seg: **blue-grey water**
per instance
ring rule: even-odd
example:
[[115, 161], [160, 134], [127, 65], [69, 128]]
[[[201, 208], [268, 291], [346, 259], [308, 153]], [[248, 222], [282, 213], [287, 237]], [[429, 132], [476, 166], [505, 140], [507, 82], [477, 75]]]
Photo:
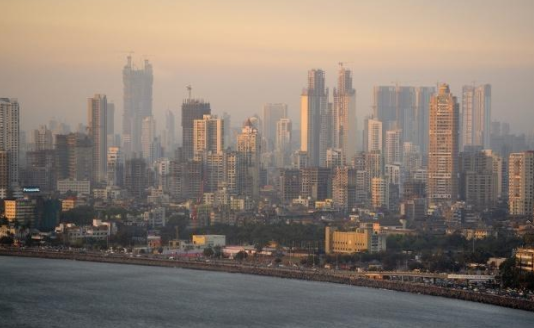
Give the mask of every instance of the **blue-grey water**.
[[534, 313], [469, 302], [429, 296], [332, 284], [234, 274], [209, 272], [179, 269], [39, 259], [0, 257], [0, 327], [240, 327], [469, 327], [534, 327]]

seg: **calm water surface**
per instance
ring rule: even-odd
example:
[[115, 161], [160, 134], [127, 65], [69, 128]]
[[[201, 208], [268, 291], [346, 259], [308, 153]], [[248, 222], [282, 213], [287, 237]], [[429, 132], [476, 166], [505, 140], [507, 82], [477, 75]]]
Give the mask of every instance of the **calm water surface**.
[[534, 327], [534, 313], [469, 302], [436, 297], [332, 284], [233, 274], [177, 269], [55, 260], [0, 257], [0, 327], [239, 327], [479, 327]]

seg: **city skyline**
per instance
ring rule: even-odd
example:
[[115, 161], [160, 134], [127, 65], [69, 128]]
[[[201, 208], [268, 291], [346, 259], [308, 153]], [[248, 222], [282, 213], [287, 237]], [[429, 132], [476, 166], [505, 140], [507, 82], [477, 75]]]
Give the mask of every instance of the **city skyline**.
[[[0, 59], [6, 66], [0, 88], [19, 100], [27, 111], [22, 118], [22, 130], [29, 131], [53, 116], [73, 125], [84, 111], [84, 98], [96, 93], [104, 94], [117, 105], [118, 113], [122, 112], [122, 86], [119, 68], [130, 49], [138, 68], [146, 58], [154, 65], [154, 114], [157, 121], [163, 121], [166, 110], [173, 109], [179, 125], [178, 110], [186, 94], [185, 85], [193, 84], [195, 97], [207, 99], [213, 104], [214, 114], [228, 112], [232, 115], [246, 117], [248, 113], [260, 113], [264, 103], [286, 103], [295, 128], [300, 127], [298, 94], [302, 73], [312, 68], [325, 69], [327, 86], [335, 86], [337, 62], [345, 62], [354, 75], [354, 87], [357, 91], [357, 114], [360, 127], [366, 115], [371, 112], [373, 86], [379, 85], [425, 85], [436, 86], [438, 82], [448, 82], [454, 94], [461, 94], [461, 87], [470, 84], [491, 84], [493, 88], [492, 114], [495, 120], [508, 120], [515, 131], [530, 132], [531, 128], [521, 117], [531, 112], [534, 96], [528, 90], [528, 86], [534, 84], [534, 49], [530, 41], [534, 35], [532, 21], [528, 15], [534, 5], [530, 2], [516, 2], [511, 6], [497, 2], [452, 2], [444, 6], [413, 1], [402, 7], [393, 2], [355, 4], [338, 0], [336, 4], [345, 8], [341, 18], [328, 25], [332, 18], [328, 15], [334, 9], [326, 8], [326, 21], [316, 20], [322, 13], [317, 2], [297, 2], [277, 7], [277, 11], [265, 4], [246, 4], [238, 2], [223, 8], [217, 3], [203, 1], [199, 4], [177, 4], [166, 2], [146, 8], [138, 2], [128, 2], [128, 11], [133, 17], [142, 10], [151, 18], [158, 18], [158, 25], [144, 26], [135, 24], [133, 18], [109, 16], [119, 11], [124, 2], [105, 3], [110, 13], [104, 13], [102, 20], [95, 19], [93, 2], [82, 2], [74, 9], [71, 4], [53, 0], [45, 5], [39, 2], [21, 1], [6, 4], [7, 15], [0, 34], [6, 42], [19, 46], [10, 47], [0, 54]], [[323, 42], [316, 46], [305, 32], [308, 25]], [[21, 12], [29, 3], [42, 13], [39, 17]], [[228, 39], [214, 40], [212, 31], [222, 27]], [[415, 16], [421, 19], [416, 23], [398, 25], [401, 18]], [[200, 6], [205, 17], [214, 16], [214, 21], [201, 23]], [[278, 39], [278, 31], [284, 28], [291, 32], [285, 37]], [[79, 44], [89, 30], [92, 34], [91, 41]], [[238, 89], [241, 101], [237, 102], [230, 95]], [[373, 21], [369, 16], [385, 15], [383, 20]], [[122, 117], [117, 117], [115, 130], [120, 130]], [[393, 9], [398, 15], [384, 13], [383, 8]], [[171, 18], [173, 14], [181, 18], [179, 26]], [[36, 100], [42, 97], [55, 100], [44, 102]], [[32, 40], [41, 47], [36, 53]], [[429, 42], [439, 37], [440, 43]], [[248, 74], [256, 66], [255, 75]], [[306, 13], [305, 17], [299, 17], [298, 12]], [[47, 83], [53, 76], [54, 84]], [[24, 79], [32, 83], [19, 83]], [[518, 115], [508, 116], [509, 111]], [[184, 28], [194, 32], [186, 33]]]

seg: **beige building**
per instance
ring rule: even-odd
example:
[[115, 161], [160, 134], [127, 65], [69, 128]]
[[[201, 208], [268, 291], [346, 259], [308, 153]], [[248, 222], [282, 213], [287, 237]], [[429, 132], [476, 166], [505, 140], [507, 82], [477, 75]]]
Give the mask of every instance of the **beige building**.
[[224, 122], [215, 115], [204, 115], [202, 119], [194, 120], [193, 133], [193, 154], [196, 159], [201, 160], [204, 154], [211, 152], [214, 153], [221, 153], [224, 149]]
[[516, 260], [516, 264], [520, 269], [520, 270], [529, 272], [534, 273], [534, 248], [520, 248], [516, 250], [515, 256]]
[[430, 106], [429, 140], [427, 194], [430, 206], [435, 205], [455, 202], [458, 197], [458, 153], [459, 131], [459, 105], [456, 98], [451, 94], [448, 84], [442, 84], [439, 88], [439, 93], [431, 97]]
[[371, 178], [371, 204], [374, 209], [389, 208], [389, 184], [386, 178]]
[[[333, 91], [334, 102], [332, 119], [333, 131], [332, 147], [341, 150], [344, 159], [350, 159], [355, 155], [357, 148], [357, 129], [356, 106], [356, 91], [352, 85], [352, 72], [341, 65], [338, 74], [338, 86]], [[343, 160], [342, 164], [345, 164]]]
[[532, 216], [534, 213], [534, 151], [525, 151], [527, 152], [515, 153], [510, 154], [509, 161], [509, 210], [511, 215], [517, 215]]
[[25, 199], [18, 199], [14, 200], [4, 200], [5, 210], [5, 217], [11, 222], [17, 221], [20, 224], [30, 224], [34, 221], [35, 217], [35, 204], [31, 200]]
[[242, 129], [242, 133], [238, 135], [237, 142], [237, 150], [243, 157], [244, 170], [246, 170], [246, 173], [244, 187], [244, 194], [255, 199], [259, 197], [260, 183], [260, 168], [261, 136], [258, 131], [253, 125], [249, 118], [245, 123]]
[[361, 227], [353, 231], [337, 231], [337, 229], [332, 227], [325, 227], [325, 251], [327, 254], [338, 253], [343, 253], [350, 254], [360, 252], [367, 252], [372, 253], [381, 252], [386, 250], [386, 235], [381, 233], [379, 227], [373, 227], [373, 223], [368, 223], [366, 224], [362, 224]]

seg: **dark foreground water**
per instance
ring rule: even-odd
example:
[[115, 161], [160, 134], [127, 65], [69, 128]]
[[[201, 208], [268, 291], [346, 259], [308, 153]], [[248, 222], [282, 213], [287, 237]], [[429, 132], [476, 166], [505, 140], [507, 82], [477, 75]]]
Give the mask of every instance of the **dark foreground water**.
[[534, 313], [463, 301], [435, 297], [341, 285], [264, 277], [177, 269], [55, 260], [4, 257], [0, 257], [0, 327], [261, 327], [511, 327], [534, 327]]

